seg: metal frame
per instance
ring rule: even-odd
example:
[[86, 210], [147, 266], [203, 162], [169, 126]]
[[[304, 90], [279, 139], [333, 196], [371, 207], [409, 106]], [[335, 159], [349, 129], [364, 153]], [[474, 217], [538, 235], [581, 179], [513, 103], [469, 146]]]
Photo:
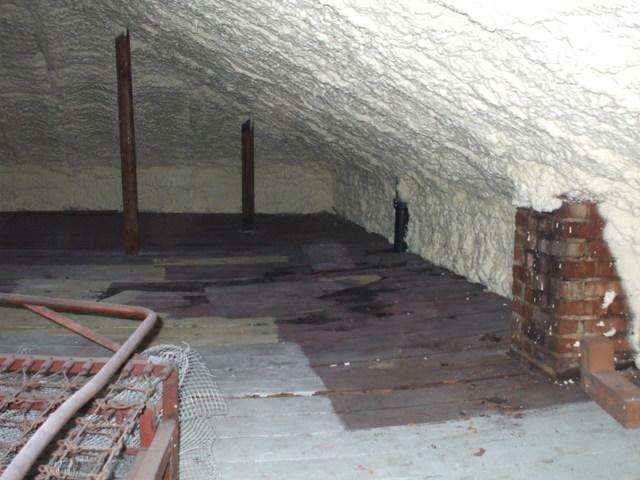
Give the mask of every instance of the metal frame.
[[[65, 371], [72, 373], [82, 372], [94, 376], [55, 409], [29, 439], [1, 476], [0, 480], [21, 480], [35, 463], [38, 457], [61, 430], [81, 408], [88, 404], [89, 411], [96, 406], [89, 403], [105, 386], [132, 356], [135, 349], [154, 326], [157, 318], [155, 312], [141, 307], [72, 300], [67, 300], [12, 294], [0, 294], [0, 306], [24, 308], [44, 317], [114, 352], [110, 359], [76, 358], [64, 358], [8, 355], [0, 356], [0, 371], [17, 371], [36, 372], [44, 367], [48, 372]], [[176, 368], [168, 364], [154, 365], [137, 356], [127, 363], [124, 370], [130, 369], [130, 375], [161, 373], [156, 370], [161, 369], [163, 373], [163, 393], [160, 407], [151, 406], [142, 413], [140, 420], [140, 439], [141, 445], [129, 479], [178, 479], [179, 426], [178, 421], [178, 377]], [[54, 310], [85, 314], [92, 314], [142, 320], [141, 324], [123, 344], [119, 345], [62, 315]], [[162, 408], [162, 419], [156, 431], [154, 411], [158, 411]], [[130, 448], [124, 453], [133, 453]]]

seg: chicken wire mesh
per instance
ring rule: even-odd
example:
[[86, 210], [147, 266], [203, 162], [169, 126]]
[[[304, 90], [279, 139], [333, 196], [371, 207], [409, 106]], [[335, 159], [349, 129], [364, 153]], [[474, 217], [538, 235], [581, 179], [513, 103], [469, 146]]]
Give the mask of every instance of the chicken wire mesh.
[[199, 352], [189, 346], [181, 347], [173, 345], [158, 345], [145, 350], [142, 355], [153, 361], [154, 358], [173, 361], [178, 366], [179, 389], [180, 453], [180, 473], [182, 478], [196, 480], [217, 478], [219, 472], [216, 467], [214, 446], [215, 438], [215, 425], [216, 417], [227, 414], [227, 405], [220, 392], [214, 377], [204, 362]]
[[[133, 456], [123, 454], [125, 448], [140, 446], [139, 419], [146, 405], [157, 402], [162, 395], [162, 377], [132, 375], [125, 369], [93, 402], [91, 411], [77, 416], [49, 448], [40, 466], [32, 471], [29, 478], [44, 479], [81, 479], [102, 480], [126, 478]], [[141, 354], [152, 363], [169, 360], [175, 363], [178, 368], [179, 397], [180, 447], [179, 457], [181, 478], [191, 480], [209, 479], [218, 477], [213, 448], [215, 437], [215, 418], [227, 413], [227, 406], [212, 375], [198, 352], [188, 346], [160, 345], [146, 350]], [[71, 375], [68, 368], [52, 374], [44, 367], [35, 372], [19, 371], [0, 371], [0, 473], [4, 470], [18, 451], [52, 411], [92, 377], [85, 371]]]

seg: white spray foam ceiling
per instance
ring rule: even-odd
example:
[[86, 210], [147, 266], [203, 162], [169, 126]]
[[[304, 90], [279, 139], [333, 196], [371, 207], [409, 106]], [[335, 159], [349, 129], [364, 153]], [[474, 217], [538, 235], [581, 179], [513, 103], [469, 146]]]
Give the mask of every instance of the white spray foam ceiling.
[[134, 81], [139, 159], [150, 164], [237, 162], [239, 123], [250, 114], [257, 121], [257, 151], [268, 161], [294, 163], [307, 158], [337, 171], [356, 165], [388, 183], [403, 182], [415, 189], [426, 183], [441, 183], [480, 199], [494, 198], [543, 210], [558, 207], [558, 195], [599, 200], [609, 223], [607, 234], [615, 253], [626, 261], [620, 268], [633, 296], [639, 285], [640, 243], [637, 239], [640, 191], [640, 4], [631, 0], [598, 1], [420, 0], [177, 0], [74, 2], [13, 0], [0, 4], [1, 103], [0, 152], [3, 164], [67, 162], [80, 165], [118, 163], [113, 37], [129, 25], [133, 40]]

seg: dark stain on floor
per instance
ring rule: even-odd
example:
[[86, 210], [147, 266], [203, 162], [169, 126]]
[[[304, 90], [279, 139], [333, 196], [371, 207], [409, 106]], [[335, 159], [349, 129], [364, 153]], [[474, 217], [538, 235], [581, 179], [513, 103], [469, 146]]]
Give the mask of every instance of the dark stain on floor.
[[[155, 251], [217, 257], [273, 255], [287, 256], [288, 262], [282, 265], [251, 263], [239, 265], [167, 265], [162, 280], [146, 282], [114, 281], [103, 293], [103, 299], [129, 291], [137, 291], [142, 305], [169, 313], [173, 317], [274, 318], [280, 341], [298, 344], [327, 388], [316, 394], [327, 396], [347, 428], [354, 429], [439, 421], [498, 412], [508, 415], [521, 415], [532, 409], [585, 399], [578, 387], [562, 387], [508, 356], [510, 301], [412, 254], [393, 254], [387, 241], [333, 215], [289, 216], [258, 215], [251, 233], [243, 232], [239, 215], [181, 215], [141, 214], [142, 254], [136, 257], [121, 255], [121, 219], [117, 213], [75, 213], [0, 213], [0, 246], [3, 264], [81, 265], [88, 260], [76, 251], [102, 249], [90, 258], [93, 265], [151, 264]], [[365, 285], [352, 284], [349, 278], [374, 274], [382, 279]], [[5, 280], [7, 291], [15, 286]], [[61, 253], [50, 252], [60, 247]]]

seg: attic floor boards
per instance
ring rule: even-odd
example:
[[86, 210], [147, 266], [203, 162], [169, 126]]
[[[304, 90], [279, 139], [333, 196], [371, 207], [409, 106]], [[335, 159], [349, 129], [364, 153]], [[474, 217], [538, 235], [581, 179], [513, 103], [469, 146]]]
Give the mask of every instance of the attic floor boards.
[[[624, 431], [584, 396], [576, 385], [554, 383], [508, 356], [509, 301], [413, 255], [391, 253], [386, 241], [334, 216], [258, 216], [254, 229], [242, 232], [235, 215], [143, 215], [143, 251], [134, 258], [119, 253], [119, 219], [114, 214], [0, 214], [0, 290], [24, 293], [97, 299], [148, 306], [161, 314], [162, 322], [148, 343], [189, 343], [203, 353], [229, 403], [229, 415], [219, 419], [214, 453], [223, 479], [262, 478], [564, 478], [621, 475], [617, 478], [636, 478], [630, 456], [637, 455], [637, 433]], [[89, 343], [27, 313], [4, 309], [0, 316], [0, 350], [15, 352], [21, 345], [35, 353], [84, 356], [103, 353]], [[131, 322], [84, 317], [83, 322], [103, 334], [122, 341], [135, 326]]]

